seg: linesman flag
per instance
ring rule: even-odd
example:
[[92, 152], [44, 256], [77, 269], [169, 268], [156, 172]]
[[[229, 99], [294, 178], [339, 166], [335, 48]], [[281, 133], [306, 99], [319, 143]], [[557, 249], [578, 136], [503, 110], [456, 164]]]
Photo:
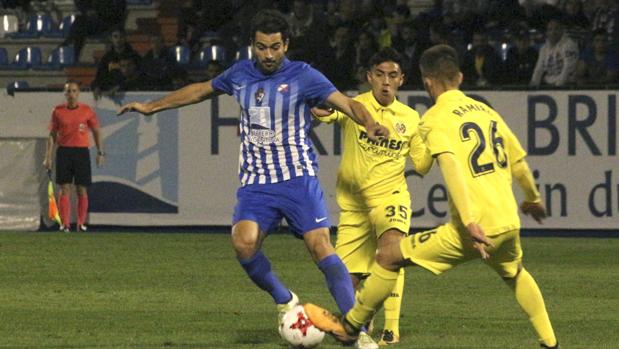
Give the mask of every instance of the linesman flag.
[[62, 224], [61, 221], [58, 208], [55, 197], [54, 191], [54, 187], [51, 174], [51, 170], [48, 170], [47, 172], [49, 180], [48, 185], [48, 218], [56, 222], [60, 225]]

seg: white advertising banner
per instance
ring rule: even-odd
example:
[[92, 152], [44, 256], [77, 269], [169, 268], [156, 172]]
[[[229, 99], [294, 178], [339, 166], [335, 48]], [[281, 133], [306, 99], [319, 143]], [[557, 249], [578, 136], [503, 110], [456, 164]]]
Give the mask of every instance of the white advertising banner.
[[[101, 122], [108, 157], [106, 167], [93, 169], [93, 183], [90, 192], [90, 224], [146, 226], [169, 225], [230, 225], [239, 180], [237, 176], [239, 141], [237, 130], [239, 107], [231, 97], [225, 96], [177, 110], [170, 110], [148, 117], [135, 114], [116, 116], [116, 109], [122, 103], [160, 98], [160, 93], [135, 93], [125, 94], [116, 100], [104, 99], [95, 102], [90, 93], [83, 93], [80, 101], [94, 106]], [[471, 91], [469, 95], [484, 100], [500, 113], [516, 134], [529, 154], [528, 160], [548, 209], [550, 216], [540, 229], [619, 229], [619, 158], [617, 154], [617, 91]], [[53, 106], [63, 101], [62, 93], [18, 93], [13, 97], [0, 95], [0, 140], [11, 137], [40, 138], [47, 136], [47, 125]], [[447, 220], [447, 195], [439, 171], [435, 168], [423, 179], [411, 170], [407, 172], [414, 210], [412, 225], [416, 227], [431, 227]], [[333, 221], [337, 222], [338, 208], [334, 198], [336, 174], [342, 148], [341, 135], [337, 125], [320, 125], [313, 130], [312, 138], [319, 157], [321, 179]], [[399, 99], [422, 113], [432, 104], [423, 91], [400, 93]], [[523, 218], [524, 228], [539, 227], [529, 218]]]

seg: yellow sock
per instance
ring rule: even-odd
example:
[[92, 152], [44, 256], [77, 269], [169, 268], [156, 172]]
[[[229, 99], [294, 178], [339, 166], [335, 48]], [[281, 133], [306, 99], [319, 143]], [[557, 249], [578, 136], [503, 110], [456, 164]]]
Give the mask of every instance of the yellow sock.
[[399, 273], [387, 270], [382, 267], [377, 263], [374, 263], [369, 271], [371, 274], [365, 281], [357, 297], [355, 305], [346, 315], [346, 318], [354, 327], [359, 328], [372, 318], [378, 309], [393, 289], [398, 277]]
[[405, 269], [401, 268], [396, 283], [388, 298], [385, 301], [383, 305], [385, 312], [385, 322], [384, 329], [392, 331], [394, 335], [399, 337], [399, 323], [405, 277]]
[[555, 346], [557, 342], [549, 317], [547, 313], [542, 295], [537, 284], [531, 275], [523, 268], [517, 277], [506, 281], [508, 285], [514, 292], [516, 299], [524, 311], [528, 316], [530, 321], [538, 335], [540, 342], [548, 346]]

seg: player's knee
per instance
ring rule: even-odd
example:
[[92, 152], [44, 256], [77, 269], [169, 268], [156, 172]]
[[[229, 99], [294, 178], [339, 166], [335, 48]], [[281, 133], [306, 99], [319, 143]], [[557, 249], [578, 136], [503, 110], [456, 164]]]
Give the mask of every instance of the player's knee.
[[502, 278], [505, 282], [508, 282], [516, 279], [520, 274], [523, 269], [524, 269], [522, 263], [519, 263], [515, 272], [513, 275], [503, 275]]
[[402, 266], [402, 261], [393, 251], [393, 249], [387, 248], [379, 248], [376, 254], [375, 261], [382, 267], [386, 269], [391, 271], [395, 271], [399, 270]]
[[240, 229], [238, 226], [233, 227], [231, 236], [232, 244], [238, 257], [242, 259], [249, 258], [255, 254], [259, 247], [259, 233], [253, 231]]
[[60, 187], [60, 194], [63, 195], [71, 195], [71, 185], [69, 184], [62, 184]]
[[319, 261], [328, 256], [336, 252], [335, 251], [330, 241], [329, 230], [325, 228], [321, 228], [305, 233], [303, 237], [308, 250], [312, 256], [314, 261]]

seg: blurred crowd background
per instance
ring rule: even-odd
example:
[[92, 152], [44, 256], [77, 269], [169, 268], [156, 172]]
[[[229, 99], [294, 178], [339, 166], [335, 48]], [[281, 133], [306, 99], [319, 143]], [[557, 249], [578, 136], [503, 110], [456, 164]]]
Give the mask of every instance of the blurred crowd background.
[[73, 78], [92, 88], [97, 96], [112, 95], [119, 91], [176, 89], [190, 82], [212, 78], [237, 60], [251, 58], [249, 27], [251, 17], [261, 8], [276, 8], [288, 16], [292, 29], [288, 55], [290, 59], [306, 61], [324, 73], [341, 90], [367, 90], [365, 75], [369, 58], [378, 49], [391, 46], [404, 56], [403, 69], [407, 77], [404, 89], [422, 89], [417, 65], [420, 54], [431, 45], [442, 43], [452, 45], [459, 53], [466, 87], [499, 89], [520, 88], [616, 88], [619, 83], [619, 0], [287, 0], [193, 0], [189, 1], [155, 0], [49, 0], [45, 1], [3, 0], [0, 10], [0, 78], [10, 88], [53, 88], [62, 79]]

